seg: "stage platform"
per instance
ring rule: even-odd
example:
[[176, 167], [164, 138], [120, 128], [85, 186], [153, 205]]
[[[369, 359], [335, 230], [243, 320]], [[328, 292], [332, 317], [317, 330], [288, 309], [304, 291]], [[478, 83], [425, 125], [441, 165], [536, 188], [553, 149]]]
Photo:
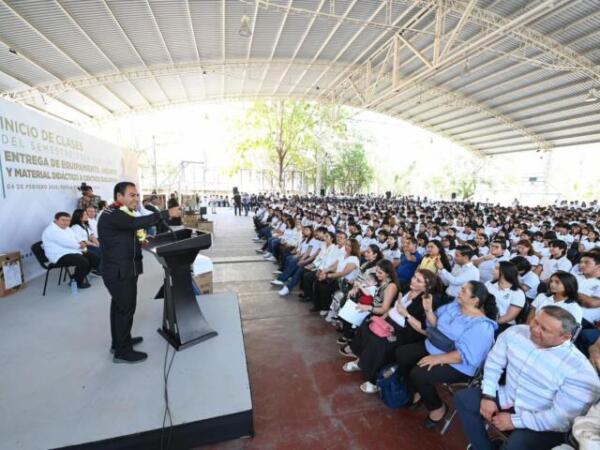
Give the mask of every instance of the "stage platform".
[[[160, 265], [145, 257], [145, 273], [139, 280], [138, 306], [134, 324], [134, 335], [142, 335], [145, 341], [136, 348], [149, 353], [149, 359], [140, 365], [114, 364], [109, 351], [109, 298], [100, 278], [91, 279], [93, 286], [73, 297], [65, 286], [56, 287], [57, 271], [53, 276], [46, 296], [42, 298], [40, 279], [34, 280], [23, 292], [0, 300], [0, 327], [3, 337], [0, 341], [0, 449], [94, 448], [99, 449], [159, 449], [164, 409], [163, 370], [166, 342], [157, 332], [162, 316], [162, 300], [153, 300], [162, 278]], [[174, 425], [171, 449], [190, 448], [253, 434], [252, 405], [237, 293], [222, 293], [198, 297], [201, 308], [210, 325], [220, 334], [216, 337], [176, 353], [169, 379], [169, 399]]]

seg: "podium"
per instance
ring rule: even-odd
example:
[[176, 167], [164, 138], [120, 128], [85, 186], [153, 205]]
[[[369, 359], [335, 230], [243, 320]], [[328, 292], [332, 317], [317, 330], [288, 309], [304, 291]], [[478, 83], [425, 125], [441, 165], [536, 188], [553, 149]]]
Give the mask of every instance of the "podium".
[[149, 241], [149, 245], [144, 248], [155, 256], [164, 269], [164, 282], [162, 287], [155, 298], [164, 298], [162, 328], [157, 330], [176, 350], [180, 350], [216, 336], [217, 332], [211, 328], [201, 312], [192, 284], [192, 271], [191, 266], [200, 250], [209, 249], [212, 243], [211, 235], [187, 228], [183, 228], [157, 235]]

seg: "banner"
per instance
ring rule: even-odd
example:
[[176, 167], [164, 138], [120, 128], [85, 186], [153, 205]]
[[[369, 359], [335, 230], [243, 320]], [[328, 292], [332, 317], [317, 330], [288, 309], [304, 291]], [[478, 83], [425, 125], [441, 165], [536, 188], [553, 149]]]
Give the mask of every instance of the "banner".
[[25, 276], [27, 280], [44, 272], [31, 252], [31, 245], [40, 240], [43, 230], [53, 219], [54, 214], [59, 211], [73, 212], [81, 195], [77, 188], [84, 182], [93, 187], [94, 193], [110, 203], [112, 199], [112, 190], [116, 182], [124, 180], [138, 181], [137, 159], [134, 152], [121, 149], [115, 145], [85, 133], [67, 124], [51, 118], [18, 104], [0, 99], [0, 254], [19, 250], [23, 256]]

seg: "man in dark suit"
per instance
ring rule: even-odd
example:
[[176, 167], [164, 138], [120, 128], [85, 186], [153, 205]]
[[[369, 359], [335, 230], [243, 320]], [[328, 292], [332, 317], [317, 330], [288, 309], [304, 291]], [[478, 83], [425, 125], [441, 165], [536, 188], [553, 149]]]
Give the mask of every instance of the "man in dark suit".
[[141, 248], [142, 241], [145, 237], [144, 229], [162, 222], [168, 215], [168, 211], [158, 212], [137, 218], [134, 213], [139, 203], [139, 194], [135, 185], [130, 182], [121, 182], [114, 185], [114, 202], [101, 215], [98, 224], [98, 232], [103, 256], [102, 261], [102, 275], [104, 283], [112, 297], [111, 302], [110, 314], [112, 345], [110, 350], [114, 352], [114, 363], [134, 363], [144, 361], [148, 354], [133, 350], [133, 346], [142, 342], [143, 338], [130, 336], [136, 304], [138, 276], [143, 272]]

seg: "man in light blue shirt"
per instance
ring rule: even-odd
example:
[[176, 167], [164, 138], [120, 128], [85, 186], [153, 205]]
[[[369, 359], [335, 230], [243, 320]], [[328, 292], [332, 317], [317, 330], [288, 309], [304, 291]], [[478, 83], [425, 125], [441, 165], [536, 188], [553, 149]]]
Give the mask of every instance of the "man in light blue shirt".
[[[571, 337], [578, 324], [569, 312], [557, 306], [552, 305], [542, 308], [530, 325], [515, 325], [499, 335], [497, 342], [488, 355], [484, 367], [484, 375], [481, 388], [470, 388], [457, 392], [454, 398], [454, 404], [473, 450], [490, 450], [494, 448], [485, 428], [485, 422], [491, 423], [498, 430], [511, 433], [505, 448], [509, 450], [549, 449], [563, 442], [565, 435], [570, 429], [575, 417], [582, 415], [600, 398], [600, 381], [596, 372], [590, 363], [571, 341]], [[506, 370], [506, 382], [503, 386], [499, 384], [501, 375]]]

